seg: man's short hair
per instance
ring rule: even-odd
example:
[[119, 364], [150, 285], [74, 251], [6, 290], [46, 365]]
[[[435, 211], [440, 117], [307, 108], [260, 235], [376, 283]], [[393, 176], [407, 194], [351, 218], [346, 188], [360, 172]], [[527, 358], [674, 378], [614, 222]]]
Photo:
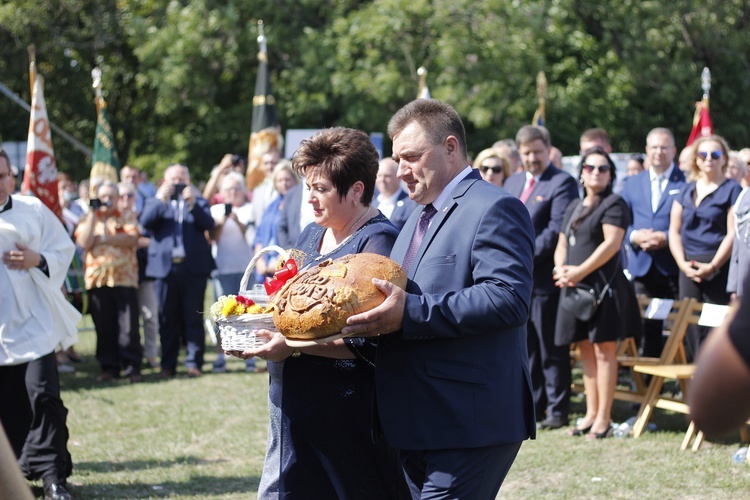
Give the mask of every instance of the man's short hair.
[[8, 167], [10, 175], [16, 176], [18, 173], [16, 170], [14, 173], [14, 168], [12, 164], [9, 156], [7, 152], [1, 147], [0, 148], [0, 158], [4, 158]]
[[299, 177], [304, 177], [308, 167], [315, 167], [320, 169], [330, 180], [336, 189], [341, 200], [346, 196], [349, 190], [358, 180], [364, 184], [364, 190], [360, 201], [365, 205], [369, 205], [373, 198], [378, 167], [379, 154], [369, 137], [365, 132], [355, 129], [340, 127], [333, 127], [321, 131], [310, 138], [303, 140], [293, 157], [293, 170]]
[[602, 128], [597, 127], [591, 128], [583, 132], [580, 138], [580, 141], [587, 141], [600, 143], [601, 142], [605, 143], [611, 146], [611, 142], [610, 137], [606, 130]]
[[648, 139], [654, 135], [666, 135], [671, 138], [673, 143], [675, 142], [673, 133], [670, 129], [663, 127], [659, 127], [652, 129], [647, 135], [646, 142], [648, 142]]
[[545, 144], [547, 148], [551, 148], [551, 137], [549, 131], [544, 127], [532, 125], [525, 125], [519, 129], [516, 135], [515, 141], [518, 146], [532, 142], [536, 140], [540, 140]]
[[388, 134], [391, 140], [413, 122], [417, 123], [422, 129], [432, 145], [441, 145], [447, 137], [452, 135], [457, 138], [461, 154], [466, 157], [467, 147], [465, 129], [461, 118], [452, 106], [434, 99], [417, 99], [407, 104], [395, 113], [388, 123]]

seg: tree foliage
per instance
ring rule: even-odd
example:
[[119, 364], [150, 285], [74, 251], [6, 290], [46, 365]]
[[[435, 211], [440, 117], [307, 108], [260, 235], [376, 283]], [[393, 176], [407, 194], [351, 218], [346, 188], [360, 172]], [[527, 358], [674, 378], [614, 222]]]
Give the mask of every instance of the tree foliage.
[[[0, 4], [0, 80], [28, 103], [29, 99], [27, 45], [35, 43], [39, 71], [45, 75], [47, 104], [51, 119], [84, 143], [93, 143], [95, 116], [90, 71], [95, 65], [103, 68], [104, 89], [121, 158], [157, 175], [169, 162], [186, 162], [200, 179], [225, 152], [246, 153], [257, 64], [257, 19], [264, 19], [273, 87], [282, 128], [316, 128], [339, 125], [383, 132], [392, 113], [417, 95], [417, 67], [425, 65], [432, 96], [453, 104], [465, 120], [473, 154], [501, 138], [512, 137], [520, 126], [529, 122], [536, 107], [535, 75], [544, 69], [548, 82], [547, 121], [555, 144], [568, 154], [576, 154], [578, 137], [584, 129], [597, 125], [608, 129], [618, 151], [642, 151], [647, 131], [656, 126], [671, 127], [681, 145], [689, 134], [695, 102], [701, 98], [700, 70], [707, 65], [712, 71], [711, 114], [717, 132], [737, 148], [747, 145], [750, 110], [742, 100], [750, 89], [750, 38], [744, 35], [750, 18], [750, 5], [742, 0], [589, 2], [582, 0], [307, 0], [250, 1], [180, 0], [52, 0], [48, 2], [14, 0]], [[29, 115], [8, 99], [0, 98], [0, 137], [5, 140], [25, 140]], [[84, 178], [89, 164], [84, 156], [53, 135], [60, 168]]]

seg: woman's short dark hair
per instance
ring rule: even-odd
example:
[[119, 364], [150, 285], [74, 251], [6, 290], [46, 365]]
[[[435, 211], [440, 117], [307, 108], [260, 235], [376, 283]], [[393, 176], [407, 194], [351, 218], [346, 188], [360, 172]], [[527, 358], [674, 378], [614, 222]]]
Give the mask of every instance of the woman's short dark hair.
[[328, 177], [338, 192], [340, 200], [344, 198], [349, 190], [358, 180], [364, 184], [364, 190], [360, 202], [368, 207], [374, 195], [375, 183], [378, 169], [379, 155], [375, 147], [367, 134], [360, 130], [341, 127], [335, 127], [322, 130], [310, 138], [303, 140], [300, 146], [295, 153], [292, 160], [294, 173], [303, 178], [308, 167], [316, 167]]

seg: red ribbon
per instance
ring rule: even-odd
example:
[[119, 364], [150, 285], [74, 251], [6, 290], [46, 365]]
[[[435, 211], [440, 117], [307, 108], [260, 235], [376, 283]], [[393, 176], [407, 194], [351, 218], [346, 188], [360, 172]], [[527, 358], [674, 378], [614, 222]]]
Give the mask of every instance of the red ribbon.
[[264, 286], [266, 293], [270, 296], [274, 294], [284, 286], [287, 281], [297, 274], [298, 270], [296, 262], [292, 259], [288, 259], [285, 263], [284, 267], [276, 271], [273, 277], [267, 277], [264, 282]]

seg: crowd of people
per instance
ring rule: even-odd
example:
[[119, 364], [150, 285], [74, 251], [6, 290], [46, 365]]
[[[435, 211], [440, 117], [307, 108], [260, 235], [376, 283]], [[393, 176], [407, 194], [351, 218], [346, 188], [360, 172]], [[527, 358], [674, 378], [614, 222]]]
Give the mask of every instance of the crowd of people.
[[[625, 178], [619, 180], [608, 133], [598, 127], [581, 134], [576, 176], [566, 172], [547, 128], [524, 125], [513, 139], [502, 139], [470, 160], [462, 121], [450, 106], [435, 100], [416, 100], [397, 112], [388, 125], [394, 155], [381, 159], [365, 132], [343, 128], [326, 129], [303, 142], [291, 161], [270, 150], [261, 161], [266, 179], [252, 190], [246, 189], [246, 160], [227, 153], [203, 184], [195, 181], [186, 165], [169, 165], [155, 186], [134, 165], [121, 168], [121, 182], [78, 183], [61, 172], [58, 184], [67, 242], [56, 249], [13, 247], [3, 239], [4, 279], [16, 286], [11, 270], [26, 270], [37, 288], [41, 274], [56, 280], [63, 260], [72, 260], [74, 244], [82, 263], [83, 282], [97, 338], [98, 381], [143, 381], [142, 368], [160, 369], [159, 378], [176, 377], [182, 345], [187, 377], [203, 375], [207, 342], [202, 305], [209, 281], [216, 295], [237, 294], [248, 263], [265, 247], [276, 245], [304, 252], [306, 265], [354, 253], [373, 252], [392, 257], [410, 278], [405, 290], [374, 280], [387, 299], [374, 310], [350, 318], [345, 338], [326, 344], [291, 349], [278, 332], [258, 331], [267, 342], [256, 349], [230, 353], [246, 359], [246, 371], [259, 372], [254, 358], [265, 358], [270, 377], [268, 447], [258, 498], [283, 497], [290, 492], [312, 488], [323, 498], [418, 498], [425, 496], [493, 499], [523, 442], [542, 430], [569, 427], [571, 388], [570, 347], [575, 343], [582, 358], [586, 413], [567, 434], [601, 440], [612, 435], [611, 409], [617, 381], [616, 341], [633, 335], [643, 356], [660, 356], [663, 324], [640, 318], [635, 294], [725, 304], [741, 296], [750, 260], [750, 198], [746, 197], [750, 149], [733, 154], [723, 137], [702, 137], [681, 153], [677, 162], [674, 135], [666, 128], [655, 128], [645, 136], [645, 153], [629, 157]], [[43, 477], [50, 498], [66, 498], [65, 481], [71, 467], [56, 368], [79, 356], [58, 332], [30, 350], [32, 357], [0, 353], [0, 388], [18, 400], [30, 385], [29, 372], [54, 382], [47, 390], [53, 408], [30, 407], [29, 413], [54, 412], [63, 419], [47, 423], [58, 444], [45, 454], [32, 446], [47, 430], [18, 431], [30, 417], [0, 413], [17, 457], [35, 453], [54, 465], [38, 470], [24, 469], [28, 478]], [[9, 158], [0, 155], [0, 218], [9, 205], [44, 211], [14, 192]], [[265, 254], [257, 261], [248, 286], [261, 282], [276, 271], [278, 255]], [[708, 331], [697, 326], [686, 335], [687, 360], [694, 361]], [[225, 353], [218, 352], [212, 370], [226, 371]], [[19, 324], [6, 307], [1, 324]], [[319, 430], [337, 428], [335, 438]]]

